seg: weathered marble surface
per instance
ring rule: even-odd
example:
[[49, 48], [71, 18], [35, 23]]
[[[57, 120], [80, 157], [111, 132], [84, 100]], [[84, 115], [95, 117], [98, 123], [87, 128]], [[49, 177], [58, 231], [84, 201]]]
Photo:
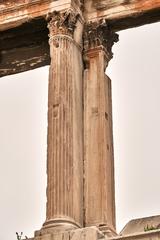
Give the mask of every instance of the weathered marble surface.
[[88, 228], [83, 228], [70, 231], [66, 231], [58, 233], [53, 233], [49, 232], [42, 236], [38, 236], [30, 239], [28, 240], [104, 240], [106, 239], [103, 233], [98, 230], [98, 228], [94, 227], [90, 227]]
[[95, 20], [98, 18], [104, 18], [108, 20], [112, 25], [113, 28], [117, 31], [124, 29], [125, 29], [142, 25], [148, 23], [152, 23], [158, 21], [160, 21], [160, 0], [148, 0], [150, 1], [144, 0], [117, 0], [119, 1], [111, 0], [107, 1], [103, 0], [98, 1], [96, 0], [87, 0], [89, 1], [85, 1], [85, 15], [88, 20]]
[[47, 207], [46, 220], [41, 229], [35, 232], [34, 240], [93, 240], [118, 239], [157, 240], [160, 236], [160, 230], [144, 232], [142, 227], [139, 233], [135, 227], [136, 221], [129, 223], [121, 235], [117, 237], [115, 226], [114, 166], [112, 118], [111, 80], [104, 74], [110, 60], [113, 56], [112, 51], [113, 44], [118, 41], [118, 36], [115, 31], [158, 21], [160, 20], [160, 0], [107, 0], [85, 0], [83, 6], [83, 0], [9, 0], [5, 1], [0, 0], [0, 76], [11, 74], [50, 64], [48, 111], [48, 143], [47, 166]]
[[82, 22], [80, 16], [72, 10], [69, 10], [61, 13], [56, 12], [48, 16], [49, 40], [51, 61], [49, 79], [48, 104], [48, 135], [47, 168], [47, 206], [46, 221], [44, 225], [44, 228], [53, 226], [55, 228], [61, 227], [62, 228], [71, 225], [74, 227], [83, 227], [83, 123], [82, 90], [83, 83], [82, 80], [83, 67], [82, 58]]
[[[81, 13], [81, 9], [83, 0], [10, 0], [1, 0], [0, 3], [0, 77], [7, 75], [25, 71], [46, 65], [50, 63], [48, 39], [48, 33], [46, 29], [45, 17], [49, 12], [67, 10], [65, 9], [71, 8]], [[160, 0], [117, 0], [84, 0], [83, 15], [86, 21], [97, 21], [97, 19], [106, 19], [111, 28], [115, 31], [117, 31], [145, 24], [160, 21]], [[24, 36], [19, 35], [19, 31], [24, 32]], [[26, 32], [26, 24], [30, 30]], [[40, 28], [37, 30], [37, 21]]]
[[104, 74], [109, 61], [112, 57], [112, 53], [111, 49], [113, 44], [118, 41], [118, 35], [109, 31], [107, 27], [107, 23], [103, 23], [89, 24], [85, 27], [84, 48], [84, 56], [86, 60], [86, 67], [84, 73], [84, 147], [84, 158], [85, 180], [85, 220], [86, 226], [90, 226], [95, 225], [104, 231], [109, 231], [115, 234], [115, 207], [114, 184], [114, 162], [112, 130], [112, 108], [111, 85], [111, 80]]
[[[112, 21], [115, 29], [123, 29], [138, 25], [142, 25], [147, 22], [154, 22], [160, 20], [160, 0], [124, 0], [84, 0], [84, 15], [87, 20], [95, 20], [98, 18], [105, 18]], [[8, 0], [6, 1], [0, 1], [0, 31], [15, 26], [19, 25], [36, 17], [42, 17], [46, 15], [49, 11], [66, 9], [71, 6], [73, 7], [78, 4], [80, 8], [83, 1], [75, 0], [59, 0], [55, 1], [51, 0], [20, 0], [14, 1]], [[119, 19], [122, 24], [118, 24]], [[121, 21], [123, 19], [124, 22]]]
[[99, 228], [93, 227], [87, 227], [89, 228], [84, 228], [71, 231], [67, 232], [63, 232], [55, 234], [51, 233], [46, 233], [45, 235], [32, 238], [28, 239], [31, 240], [159, 240], [160, 238], [160, 230], [151, 231], [147, 232], [138, 233], [130, 234], [122, 236], [113, 237], [111, 238], [107, 236], [103, 236], [105, 235], [97, 229]]

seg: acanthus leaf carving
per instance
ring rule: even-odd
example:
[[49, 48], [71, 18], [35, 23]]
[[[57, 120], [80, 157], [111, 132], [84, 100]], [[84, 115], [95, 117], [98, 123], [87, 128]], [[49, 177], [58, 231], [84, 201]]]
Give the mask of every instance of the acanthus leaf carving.
[[51, 13], [48, 14], [47, 19], [48, 23], [48, 27], [50, 31], [50, 37], [54, 36], [55, 35], [61, 34], [65, 35], [69, 35], [69, 36], [73, 37], [74, 31], [76, 27], [77, 19], [78, 21], [79, 14], [74, 12], [72, 9], [70, 9], [64, 12], [59, 12], [55, 11]]
[[84, 32], [84, 49], [85, 51], [99, 46], [103, 46], [108, 53], [109, 53], [111, 58], [112, 58], [112, 47], [115, 42], [118, 42], [119, 38], [118, 34], [114, 32], [111, 30], [109, 25], [105, 19], [101, 19], [101, 20], [94, 22], [90, 22], [85, 25]]

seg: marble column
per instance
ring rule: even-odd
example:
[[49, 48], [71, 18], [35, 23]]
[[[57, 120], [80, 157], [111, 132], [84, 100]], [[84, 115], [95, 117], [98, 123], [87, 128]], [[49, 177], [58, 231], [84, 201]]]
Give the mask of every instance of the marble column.
[[112, 57], [111, 48], [114, 42], [118, 41], [118, 35], [110, 31], [107, 23], [103, 21], [91, 23], [86, 24], [84, 34], [84, 57], [85, 61], [84, 82], [84, 158], [85, 185], [84, 191], [85, 221], [85, 226], [89, 226], [96, 225], [104, 232], [109, 235], [115, 235], [115, 209], [114, 176], [114, 160], [113, 147], [112, 124], [112, 110], [111, 87], [111, 81], [105, 73], [105, 71], [109, 61]]
[[54, 12], [48, 16], [49, 23], [48, 26], [50, 34], [49, 36], [51, 63], [50, 67], [49, 84], [48, 109], [48, 144], [47, 167], [47, 206], [46, 221], [42, 227], [45, 228], [67, 229], [81, 227], [83, 223], [83, 146], [82, 142], [83, 128], [82, 105], [82, 75], [83, 71], [82, 56], [82, 37], [83, 25], [80, 14], [77, 14], [75, 10], [70, 9], [64, 12]]

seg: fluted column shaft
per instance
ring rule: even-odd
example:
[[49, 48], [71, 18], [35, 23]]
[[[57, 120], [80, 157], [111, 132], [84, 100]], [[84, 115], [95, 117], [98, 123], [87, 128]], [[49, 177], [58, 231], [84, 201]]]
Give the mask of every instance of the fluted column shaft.
[[110, 33], [105, 23], [102, 24], [98, 22], [86, 26], [85, 31], [85, 56], [86, 68], [84, 72], [84, 147], [84, 153], [85, 189], [84, 193], [85, 199], [85, 225], [88, 226], [96, 225], [97, 226], [106, 233], [113, 235], [115, 231], [115, 207], [114, 184], [114, 164], [113, 147], [112, 124], [112, 111], [111, 88], [111, 81], [105, 74], [105, 70], [112, 55], [111, 52], [111, 46], [113, 42], [118, 40], [116, 35]]
[[[64, 231], [64, 226], [78, 227], [83, 225], [83, 156], [82, 135], [83, 131], [82, 124], [82, 73], [83, 69], [81, 48], [80, 43], [82, 32], [82, 23], [81, 23], [78, 15], [70, 10], [62, 13], [55, 12], [50, 17], [49, 27], [50, 33], [50, 52], [51, 60], [49, 80], [48, 113], [48, 144], [47, 167], [47, 213], [46, 220], [44, 227], [58, 226], [62, 225]], [[77, 34], [79, 30], [78, 37], [80, 38], [76, 38]]]

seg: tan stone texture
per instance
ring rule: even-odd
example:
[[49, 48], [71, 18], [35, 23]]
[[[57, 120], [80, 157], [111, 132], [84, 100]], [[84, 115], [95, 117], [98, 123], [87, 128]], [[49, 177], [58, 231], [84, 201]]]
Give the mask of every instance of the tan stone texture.
[[[80, 31], [81, 31], [81, 27], [77, 27], [79, 19], [76, 13], [72, 11], [66, 11], [68, 12], [54, 13], [50, 18], [49, 26], [50, 36], [50, 48], [51, 62], [49, 80], [48, 114], [48, 144], [47, 167], [48, 180], [47, 183], [47, 209], [46, 222], [44, 226], [48, 225], [71, 224], [82, 227], [83, 223], [83, 144], [82, 107], [82, 72], [83, 70], [81, 48], [80, 42], [76, 42], [74, 35], [76, 31]], [[82, 36], [81, 32], [78, 34]]]
[[86, 228], [78, 229], [76, 230], [63, 232], [55, 234], [56, 233], [51, 233], [40, 236], [35, 237], [28, 240], [159, 240], [160, 238], [160, 230], [145, 232], [130, 234], [122, 236], [112, 237], [111, 238], [105, 235], [101, 232], [95, 227], [90, 227]]
[[103, 233], [98, 230], [98, 228], [94, 227], [90, 227], [88, 228], [83, 228], [70, 231], [67, 231], [59, 233], [51, 233], [40, 236], [38, 236], [32, 239], [28, 239], [31, 240], [105, 240], [105, 237]]
[[[160, 19], [159, 13], [160, 7], [160, 0], [124, 0], [84, 0], [84, 14], [87, 21], [99, 18], [105, 18], [108, 20], [113, 20], [116, 25], [116, 28], [127, 28], [134, 24], [138, 25], [142, 25], [151, 21], [152, 22], [159, 21]], [[79, 8], [83, 1], [77, 0], [23, 0], [6, 0], [4, 1], [0, 1], [0, 30], [2, 30], [16, 26], [37, 17], [41, 17], [45, 16], [48, 12], [65, 10], [70, 7]], [[117, 23], [123, 19], [124, 21], [119, 24]], [[145, 14], [148, 14], [146, 19]]]
[[88, 51], [86, 54], [89, 62], [89, 69], [85, 69], [84, 86], [84, 134], [85, 158], [85, 191], [84, 195], [85, 197], [85, 220], [86, 226], [96, 225], [101, 226], [108, 225], [111, 229], [115, 229], [115, 215], [114, 192], [114, 168], [112, 132], [110, 130], [112, 127], [111, 93], [111, 83], [109, 78], [104, 73], [107, 60], [103, 49], [98, 47]]
[[0, 77], [25, 71], [50, 64], [50, 56], [48, 42], [48, 35], [45, 18], [49, 13], [56, 11], [65, 11], [71, 8], [84, 16], [85, 22], [106, 20], [112, 30], [117, 31], [150, 23], [156, 22], [160, 20], [160, 0], [137, 0], [120, 0], [116, 1], [94, 0], [50, 0], [26, 0], [10, 1], [2, 0], [0, 3], [0, 48], [1, 54]]
[[112, 125], [112, 107], [111, 80], [104, 74], [110, 60], [113, 56], [112, 51], [113, 44], [118, 41], [118, 35], [114, 32], [120, 30], [142, 25], [160, 20], [160, 0], [120, 0], [116, 1], [94, 0], [16, 0], [0, 1], [0, 76], [12, 74], [25, 71], [50, 64], [48, 100], [48, 138], [47, 161], [47, 189], [46, 220], [41, 229], [35, 232], [35, 237], [29, 240], [92, 240], [119, 239], [156, 240], [160, 239], [160, 231], [157, 225], [153, 231], [143, 231], [146, 224], [154, 224], [159, 222], [159, 217], [131, 221], [117, 237], [115, 226], [114, 164], [113, 138]]

